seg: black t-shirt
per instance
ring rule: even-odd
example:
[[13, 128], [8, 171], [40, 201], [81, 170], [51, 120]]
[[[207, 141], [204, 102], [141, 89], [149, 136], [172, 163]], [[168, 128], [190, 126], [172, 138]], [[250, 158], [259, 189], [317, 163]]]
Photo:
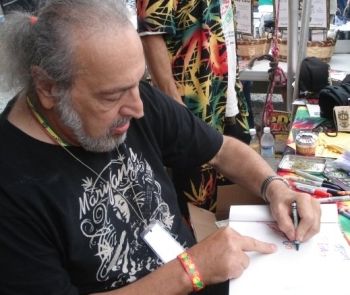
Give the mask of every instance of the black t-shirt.
[[216, 154], [222, 143], [222, 136], [195, 117], [185, 108], [146, 84], [140, 83], [140, 91], [144, 106], [145, 117], [131, 122], [126, 141], [115, 150], [107, 153], [96, 153], [88, 152], [79, 147], [67, 147], [71, 154], [59, 146], [41, 142], [27, 135], [8, 122], [6, 118], [13, 102], [9, 104], [0, 119], [0, 294], [27, 294], [85, 294], [118, 288], [138, 279], [159, 267], [162, 263], [139, 236], [147, 224], [154, 220], [160, 221], [185, 248], [195, 243], [191, 233], [182, 221], [177, 204], [176, 194], [163, 165], [185, 169], [206, 162]]

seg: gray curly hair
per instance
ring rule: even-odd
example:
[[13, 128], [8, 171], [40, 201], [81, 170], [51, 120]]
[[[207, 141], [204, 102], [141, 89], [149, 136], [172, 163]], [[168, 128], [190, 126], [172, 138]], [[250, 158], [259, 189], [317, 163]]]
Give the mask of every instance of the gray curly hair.
[[32, 66], [38, 66], [45, 71], [48, 76], [55, 81], [61, 90], [69, 90], [74, 80], [75, 68], [73, 57], [76, 42], [83, 36], [106, 30], [120, 30], [132, 25], [123, 1], [113, 0], [52, 0], [39, 10], [37, 19], [27, 13], [17, 11], [7, 15], [4, 23], [0, 25], [0, 67], [2, 75], [3, 89], [23, 89], [27, 91], [32, 91], [34, 87], [31, 72]]

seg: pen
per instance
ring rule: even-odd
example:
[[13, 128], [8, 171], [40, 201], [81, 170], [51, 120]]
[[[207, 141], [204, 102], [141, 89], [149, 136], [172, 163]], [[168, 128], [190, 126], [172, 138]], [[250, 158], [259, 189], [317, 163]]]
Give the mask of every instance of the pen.
[[294, 172], [296, 174], [310, 180], [318, 181], [322, 183], [324, 180], [323, 178], [313, 175], [297, 169], [295, 169]]
[[307, 179], [308, 180], [316, 181], [319, 182], [320, 185], [318, 186], [322, 186], [334, 189], [342, 190], [342, 188], [335, 184], [322, 178], [308, 173], [297, 169], [296, 169], [292, 171], [294, 172], [294, 173]]
[[318, 199], [320, 203], [332, 203], [346, 201], [350, 201], [350, 195], [345, 195], [347, 196], [335, 196], [327, 198], [322, 198]]
[[322, 189], [319, 189], [316, 187], [305, 185], [306, 184], [295, 183], [295, 188], [301, 191], [309, 193], [317, 197], [323, 198], [326, 197], [331, 197], [332, 195], [332, 194], [327, 192]]
[[[329, 197], [332, 195], [333, 196], [337, 196], [350, 195], [350, 191], [341, 191], [325, 187], [321, 187], [310, 185], [307, 184], [303, 182], [299, 182], [299, 180], [292, 182], [295, 187], [297, 183], [299, 187], [302, 187], [298, 189], [304, 191], [302, 188], [304, 188], [308, 191], [305, 192], [309, 192], [310, 189], [310, 193], [315, 194], [311, 192], [314, 190], [319, 191], [320, 190], [330, 194]], [[322, 197], [323, 196], [322, 192], [321, 195], [318, 195]], [[316, 194], [317, 196], [317, 192]], [[327, 195], [326, 197], [328, 197]]]
[[[294, 201], [291, 203], [291, 207], [293, 222], [295, 229], [297, 229], [299, 220], [297, 209], [297, 205], [296, 201]], [[298, 251], [300, 246], [300, 242], [298, 240], [294, 240], [294, 243], [297, 251]]]
[[325, 191], [333, 195], [334, 196], [341, 196], [350, 195], [350, 191], [340, 191], [332, 189], [327, 188], [323, 188]]
[[345, 211], [344, 209], [339, 208], [338, 211], [339, 214], [349, 219], [350, 219], [350, 213]]
[[328, 182], [322, 181], [318, 181], [307, 179], [302, 178], [293, 176], [286, 176], [285, 178], [288, 180], [294, 181], [300, 183], [306, 184], [318, 187], [323, 187], [337, 190], [341, 189], [336, 185]]
[[312, 185], [317, 186], [322, 186], [322, 182], [318, 181], [311, 180], [298, 177], [292, 176], [286, 176], [285, 178], [288, 180], [294, 181], [300, 183]]

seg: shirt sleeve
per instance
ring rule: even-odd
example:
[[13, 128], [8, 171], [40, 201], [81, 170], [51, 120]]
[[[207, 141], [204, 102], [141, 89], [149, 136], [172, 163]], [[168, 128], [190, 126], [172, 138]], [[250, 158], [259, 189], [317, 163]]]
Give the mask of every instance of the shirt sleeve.
[[143, 124], [147, 125], [148, 133], [154, 136], [162, 155], [163, 162], [167, 167], [178, 168], [196, 167], [206, 163], [214, 157], [221, 147], [223, 142], [223, 135], [197, 117], [187, 108], [181, 105], [171, 98], [145, 83], [142, 83], [140, 89], [142, 99], [144, 103], [145, 115]]
[[174, 20], [175, 16], [176, 6], [177, 0], [136, 0], [137, 7], [138, 31], [140, 35], [155, 34], [168, 34], [172, 35], [176, 33], [175, 22]]

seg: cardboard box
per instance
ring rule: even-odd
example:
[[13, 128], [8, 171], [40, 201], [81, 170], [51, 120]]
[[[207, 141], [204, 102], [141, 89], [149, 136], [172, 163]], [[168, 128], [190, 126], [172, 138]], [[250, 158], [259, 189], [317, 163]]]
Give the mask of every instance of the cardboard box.
[[196, 240], [199, 242], [218, 229], [215, 223], [218, 220], [226, 220], [229, 216], [229, 210], [231, 205], [241, 205], [264, 204], [265, 202], [258, 196], [253, 194], [247, 190], [236, 184], [231, 185], [218, 186], [217, 201], [217, 205], [216, 214], [207, 210], [198, 207], [189, 203], [188, 204], [191, 225], [193, 229]]

